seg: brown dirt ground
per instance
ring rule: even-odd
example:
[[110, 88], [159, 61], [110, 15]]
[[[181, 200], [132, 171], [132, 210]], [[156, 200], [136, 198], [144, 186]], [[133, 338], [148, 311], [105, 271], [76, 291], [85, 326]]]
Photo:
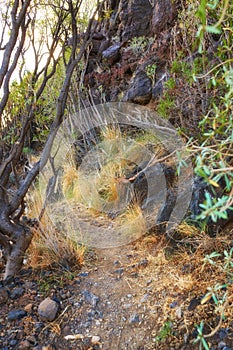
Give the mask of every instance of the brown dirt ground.
[[[232, 274], [230, 279], [222, 270], [209, 264], [203, 265], [204, 257], [214, 251], [222, 252], [232, 246], [233, 230], [231, 229], [213, 239], [203, 233], [190, 235], [176, 237], [176, 241], [170, 241], [160, 236], [148, 236], [134, 243], [119, 248], [91, 251], [87, 255], [86, 262], [80, 271], [62, 271], [50, 267], [42, 270], [25, 270], [25, 276], [19, 276], [19, 280], [24, 289], [24, 294], [16, 300], [9, 299], [0, 309], [0, 335], [1, 349], [25, 349], [21, 345], [27, 338], [31, 341], [29, 349], [84, 349], [124, 350], [181, 349], [198, 349], [199, 345], [192, 342], [197, 337], [196, 326], [204, 321], [204, 335], [214, 334], [206, 339], [210, 349], [218, 349], [220, 341], [224, 341], [229, 348], [233, 347], [233, 295]], [[38, 305], [47, 295], [60, 301], [60, 309], [58, 317], [52, 322], [39, 324], [37, 309]], [[201, 305], [201, 299], [205, 296], [208, 287], [214, 287], [217, 283], [224, 284], [228, 278], [228, 287], [218, 292], [220, 300], [227, 291], [227, 301], [217, 307], [211, 298]], [[7, 321], [8, 310], [17, 309], [27, 309], [27, 317], [17, 321]], [[19, 341], [17, 347], [6, 347], [7, 339], [12, 339], [12, 332]], [[220, 314], [224, 315], [224, 320], [220, 321]], [[223, 264], [220, 256], [218, 265]], [[227, 337], [223, 335], [227, 329]]]

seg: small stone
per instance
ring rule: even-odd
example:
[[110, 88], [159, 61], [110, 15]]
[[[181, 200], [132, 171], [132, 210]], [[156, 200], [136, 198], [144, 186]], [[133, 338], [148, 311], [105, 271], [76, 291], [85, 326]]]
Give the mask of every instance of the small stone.
[[142, 259], [139, 263], [139, 266], [141, 267], [145, 267], [143, 268], [147, 267], [149, 262], [148, 263], [148, 259], [144, 258], [146, 259]]
[[219, 330], [219, 336], [221, 340], [222, 340], [228, 336], [228, 329], [225, 329], [223, 328]]
[[13, 310], [9, 312], [8, 315], [8, 320], [10, 320], [11, 321], [20, 319], [26, 316], [27, 314], [28, 313], [24, 310]]
[[24, 288], [20, 287], [13, 289], [10, 295], [10, 298], [14, 300], [22, 296], [24, 292]]
[[222, 341], [218, 343], [218, 350], [222, 350], [226, 345], [226, 343]]
[[79, 273], [78, 276], [79, 277], [86, 277], [90, 274], [87, 272], [81, 272], [83, 273]]
[[18, 342], [16, 339], [12, 339], [11, 341], [10, 339], [9, 345], [12, 346], [16, 346]]
[[93, 306], [93, 307], [97, 307], [96, 306], [99, 301], [99, 297], [90, 292], [86, 290], [87, 291], [83, 291], [82, 294], [83, 294], [86, 301], [87, 302]]
[[62, 333], [63, 335], [67, 335], [71, 333], [71, 330], [69, 325], [65, 325], [63, 329], [62, 328]]
[[182, 311], [181, 307], [178, 307], [176, 311], [176, 314], [179, 319], [183, 318], [182, 317]]
[[49, 298], [47, 298], [41, 302], [38, 308], [38, 313], [40, 317], [41, 320], [46, 321], [53, 321], [56, 317], [59, 307], [58, 303], [48, 297]]
[[199, 298], [194, 297], [196, 298], [191, 299], [190, 303], [188, 307], [188, 311], [192, 311], [195, 310], [198, 305], [200, 305], [200, 300], [201, 300], [200, 296]]
[[21, 350], [26, 350], [31, 348], [31, 345], [29, 341], [25, 340], [24, 340], [20, 342], [18, 349]]
[[28, 338], [26, 340], [30, 342], [30, 344], [35, 345], [37, 344], [37, 341], [35, 336], [34, 335], [30, 335], [26, 337]]
[[178, 305], [177, 301], [172, 302], [169, 306], [171, 307], [169, 308], [174, 308]]
[[36, 322], [35, 325], [35, 331], [38, 333], [42, 332], [41, 331], [44, 327], [44, 323], [42, 322]]
[[124, 270], [124, 268], [121, 268], [114, 270], [113, 273], [120, 274], [120, 275], [123, 274]]
[[94, 346], [95, 345], [99, 344], [100, 340], [100, 337], [98, 336], [94, 336], [91, 338], [91, 342]]
[[34, 304], [31, 303], [27, 304], [24, 308], [25, 311], [29, 313], [32, 311], [33, 305]]
[[4, 288], [0, 288], [0, 305], [6, 303], [9, 297], [8, 293], [6, 288], [2, 287]]
[[47, 346], [43, 346], [42, 349], [43, 350], [56, 350], [55, 346], [53, 345], [45, 345]]
[[123, 307], [125, 309], [127, 309], [131, 308], [132, 304], [130, 303], [126, 304], [124, 304]]
[[131, 315], [129, 319], [129, 323], [134, 324], [135, 323], [139, 323], [140, 321], [139, 315], [138, 314], [135, 314]]

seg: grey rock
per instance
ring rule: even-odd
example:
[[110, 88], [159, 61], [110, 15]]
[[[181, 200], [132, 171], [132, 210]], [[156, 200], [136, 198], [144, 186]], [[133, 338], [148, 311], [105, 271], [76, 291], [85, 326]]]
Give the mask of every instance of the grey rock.
[[182, 318], [182, 314], [183, 314], [181, 307], [178, 307], [176, 310], [176, 315], [180, 320]]
[[133, 324], [138, 323], [140, 322], [140, 318], [138, 314], [134, 314], [132, 315], [131, 315], [129, 319], [129, 323]]
[[221, 340], [225, 339], [228, 335], [229, 331], [229, 329], [221, 328], [218, 333], [219, 336]]
[[78, 277], [86, 277], [90, 274], [87, 272], [82, 272], [78, 274]]
[[10, 294], [10, 298], [12, 299], [16, 299], [22, 296], [24, 292], [24, 288], [20, 287], [13, 289]]
[[11, 341], [10, 339], [9, 345], [12, 346], [16, 346], [18, 342], [16, 339], [12, 339]]
[[124, 268], [121, 268], [114, 270], [113, 273], [121, 275], [124, 273]]
[[113, 64], [117, 62], [119, 60], [120, 56], [120, 49], [121, 45], [118, 43], [116, 43], [108, 48], [104, 51], [102, 53], [102, 57], [106, 60], [107, 60], [109, 64]]
[[136, 75], [130, 87], [126, 93], [123, 99], [124, 102], [132, 102], [137, 103], [143, 105], [147, 104], [150, 100], [152, 96], [152, 82], [150, 78], [148, 77], [144, 71], [139, 71]]
[[44, 323], [42, 322], [36, 322], [35, 325], [35, 329], [36, 333], [40, 333], [44, 327]]
[[178, 306], [178, 305], [177, 301], [172, 302], [169, 306], [171, 306], [169, 307], [173, 309], [174, 308]]
[[94, 307], [96, 307], [96, 306], [99, 301], [100, 300], [98, 296], [94, 295], [94, 294], [87, 290], [83, 291], [82, 293], [85, 299], [85, 301]]
[[226, 343], [222, 341], [218, 343], [218, 350], [222, 350], [226, 345]]
[[59, 307], [58, 303], [48, 297], [41, 302], [38, 308], [38, 313], [40, 317], [41, 320], [46, 321], [53, 321], [56, 317]]
[[157, 80], [152, 90], [152, 98], [156, 99], [156, 98], [160, 97], [163, 93], [164, 89], [164, 85], [165, 83], [168, 79], [168, 75], [165, 73], [161, 74], [157, 77]]
[[10, 320], [11, 321], [20, 319], [26, 316], [27, 314], [28, 313], [24, 310], [11, 310], [8, 314], [8, 320]]
[[98, 336], [92, 336], [91, 341], [92, 344], [95, 345], [99, 344], [100, 340], [100, 337]]
[[153, 14], [152, 7], [149, 0], [122, 0], [121, 5], [121, 10], [119, 16], [120, 22], [118, 26], [118, 36], [119, 34], [122, 38], [124, 42], [134, 37], [141, 36], [145, 36], [149, 34], [150, 30], [150, 24]]
[[144, 294], [140, 300], [141, 303], [143, 303], [147, 302], [149, 296], [146, 292], [146, 294]]

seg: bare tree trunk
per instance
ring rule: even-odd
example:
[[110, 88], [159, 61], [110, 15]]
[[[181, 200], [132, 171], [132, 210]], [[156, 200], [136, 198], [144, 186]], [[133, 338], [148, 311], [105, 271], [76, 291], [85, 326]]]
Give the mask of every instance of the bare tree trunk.
[[[93, 24], [95, 13], [90, 21], [81, 47], [77, 51], [77, 15], [80, 8], [81, 0], [75, 4], [72, 0], [68, 0], [69, 10], [64, 7], [65, 14], [60, 12], [48, 59], [43, 69], [39, 72], [35, 70], [32, 76], [33, 83], [33, 88], [43, 72], [43, 78], [32, 99], [27, 101], [28, 105], [24, 115], [20, 116], [22, 123], [22, 128], [17, 141], [8, 152], [4, 155], [4, 145], [0, 142], [0, 245], [3, 247], [6, 264], [4, 278], [18, 273], [22, 266], [25, 253], [29, 246], [33, 235], [31, 229], [21, 219], [23, 212], [23, 201], [31, 185], [41, 170], [48, 161], [55, 136], [63, 120], [71, 79], [77, 63], [81, 60], [84, 53], [92, 38], [94, 29]], [[40, 98], [50, 78], [55, 74], [58, 61], [54, 59], [53, 55], [55, 48], [59, 45], [60, 39], [63, 33], [63, 29], [66, 25], [67, 11], [71, 17], [71, 31], [65, 35], [73, 35], [73, 44], [69, 59], [66, 65], [66, 74], [59, 95], [57, 102], [55, 119], [52, 125], [40, 159], [34, 166], [25, 176], [24, 180], [18, 181], [12, 187], [11, 177], [14, 173], [14, 169], [22, 154], [26, 136], [31, 122], [35, 116], [36, 104], [40, 102]], [[22, 50], [27, 28], [29, 22], [26, 22], [26, 10], [30, 3], [30, 0], [26, 0], [19, 13], [5, 51], [2, 66], [0, 70], [0, 86], [5, 81], [3, 98], [0, 102], [0, 112], [3, 112], [7, 102], [10, 98], [9, 82], [12, 73], [18, 61], [20, 50]], [[22, 34], [19, 47], [15, 54], [12, 65], [6, 51], [11, 55], [17, 41], [20, 25]], [[19, 4], [16, 0], [13, 5], [12, 18], [16, 15]], [[103, 6], [104, 1], [98, 4], [97, 11]]]
[[33, 236], [31, 231], [28, 227], [22, 226], [18, 226], [17, 231], [18, 237], [16, 241], [12, 246], [10, 253], [7, 258], [7, 262], [5, 268], [4, 279], [8, 277], [8, 276], [15, 275], [20, 271], [23, 264], [23, 260], [25, 255], [25, 253], [29, 246], [31, 242]]

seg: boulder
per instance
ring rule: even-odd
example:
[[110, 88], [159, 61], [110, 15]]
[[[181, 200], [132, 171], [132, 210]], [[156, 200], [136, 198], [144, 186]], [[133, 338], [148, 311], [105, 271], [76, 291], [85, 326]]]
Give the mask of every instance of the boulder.
[[146, 105], [150, 100], [152, 96], [152, 82], [150, 78], [148, 77], [144, 71], [139, 71], [136, 75], [130, 87], [127, 91], [122, 101], [129, 102], [127, 101], [137, 103], [142, 105]]
[[121, 7], [119, 10], [119, 19], [120, 21], [118, 34], [122, 37], [123, 41], [127, 41], [133, 37], [146, 36], [150, 33], [150, 25], [153, 12], [151, 4], [149, 0], [121, 0]]
[[102, 52], [102, 57], [107, 61], [109, 65], [112, 65], [118, 61], [120, 57], [120, 49], [121, 45], [118, 43], [117, 43], [106, 49], [106, 50]]

